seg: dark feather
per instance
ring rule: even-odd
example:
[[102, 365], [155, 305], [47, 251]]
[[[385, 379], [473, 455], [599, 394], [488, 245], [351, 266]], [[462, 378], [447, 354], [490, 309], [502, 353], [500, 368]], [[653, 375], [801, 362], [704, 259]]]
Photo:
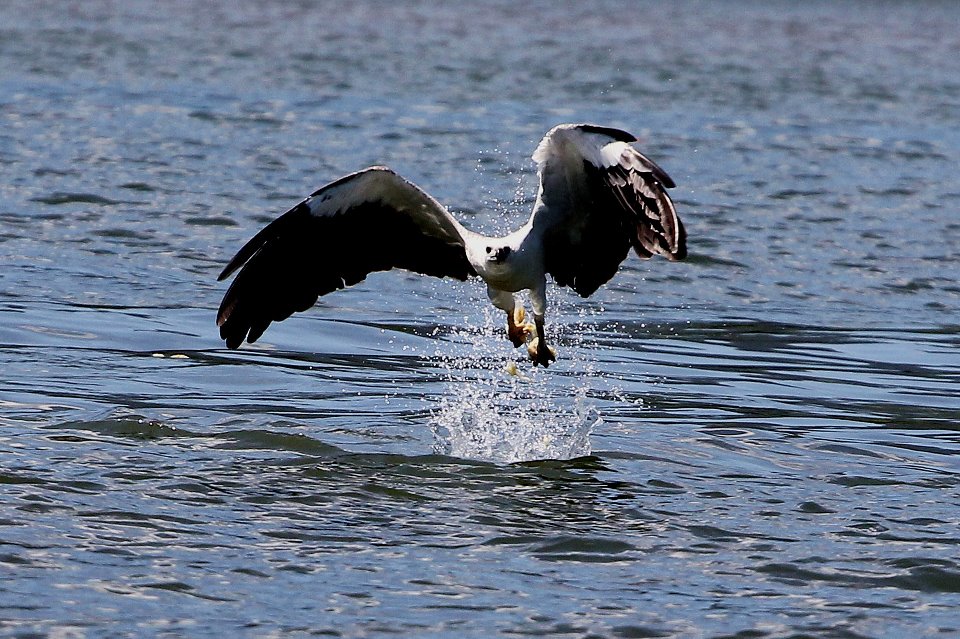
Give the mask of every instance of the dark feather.
[[576, 128], [584, 132], [605, 135], [616, 141], [620, 141], [629, 143], [636, 141], [636, 137], [628, 132], [619, 129], [591, 124], [579, 124]]
[[[462, 280], [475, 274], [467, 259], [462, 238], [456, 233], [426, 230], [406, 205], [423, 205], [418, 199], [419, 189], [415, 191], [388, 203], [379, 200], [359, 202], [340, 211], [317, 214], [306, 200], [272, 222], [254, 236], [237, 254], [220, 275], [221, 280], [243, 266], [224, 296], [217, 318], [221, 336], [229, 348], [237, 348], [245, 339], [252, 343], [262, 335], [271, 322], [284, 320], [293, 313], [306, 310], [316, 303], [318, 297], [363, 281], [369, 273], [399, 268], [437, 277], [451, 277]], [[313, 195], [322, 202], [324, 188]], [[403, 180], [391, 173], [392, 179]], [[341, 180], [324, 189], [340, 184]]]
[[[544, 238], [545, 270], [552, 275], [557, 285], [570, 287], [583, 297], [587, 297], [612, 278], [630, 250], [631, 242], [622, 216], [618, 214], [618, 206], [609, 190], [602, 188], [578, 189], [574, 188], [565, 192], [570, 194], [579, 193], [581, 198], [570, 206], [572, 212], [584, 213], [589, 212], [551, 230]], [[584, 163], [587, 171], [596, 170], [588, 163]], [[550, 200], [546, 192], [543, 199], [549, 206]]]
[[680, 220], [667, 193], [652, 173], [641, 171], [619, 164], [607, 169], [597, 169], [586, 163], [585, 171], [594, 173], [608, 185], [624, 218], [625, 228], [634, 227], [634, 232], [629, 234], [631, 243], [637, 255], [642, 258], [648, 258], [655, 254], [663, 255], [672, 261], [683, 259], [686, 255], [686, 236]]
[[[686, 255], [686, 232], [665, 189], [674, 186], [673, 180], [655, 163], [630, 147], [612, 167], [599, 167], [584, 158], [581, 171], [573, 167], [541, 168], [542, 200], [546, 206], [566, 211], [566, 220], [545, 234], [545, 266], [558, 285], [572, 287], [580, 296], [587, 297], [612, 278], [632, 247], [639, 257], [646, 258], [659, 254], [671, 260], [682, 260]], [[581, 127], [581, 131], [594, 132], [594, 127]]]

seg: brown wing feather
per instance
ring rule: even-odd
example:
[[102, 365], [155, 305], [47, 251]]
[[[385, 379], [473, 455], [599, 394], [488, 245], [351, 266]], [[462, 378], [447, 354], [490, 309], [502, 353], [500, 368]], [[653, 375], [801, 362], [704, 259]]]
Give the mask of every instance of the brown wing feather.
[[[655, 254], [661, 255], [672, 261], [685, 259], [686, 255], [686, 237], [685, 230], [665, 187], [674, 185], [672, 181], [662, 170], [642, 155], [634, 151], [624, 153], [620, 163], [604, 170], [598, 169], [600, 176], [609, 187], [626, 219], [627, 225], [635, 227], [635, 233], [631, 234], [631, 243], [638, 257], [648, 258]], [[656, 166], [657, 172], [649, 170], [648, 165]]]

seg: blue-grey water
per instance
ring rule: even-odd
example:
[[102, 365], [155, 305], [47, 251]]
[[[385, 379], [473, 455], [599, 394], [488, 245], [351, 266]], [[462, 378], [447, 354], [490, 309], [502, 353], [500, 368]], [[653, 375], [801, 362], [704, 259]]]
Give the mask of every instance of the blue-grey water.
[[[0, 2], [0, 635], [19, 637], [294, 637], [959, 637], [960, 617], [960, 4], [948, 2], [413, 2], [91, 2]], [[255, 346], [224, 350], [214, 323], [222, 264], [262, 225], [323, 183], [372, 163], [388, 164], [444, 201], [473, 228], [502, 231], [526, 218], [536, 191], [532, 148], [554, 123], [591, 121], [632, 131], [679, 185], [672, 193], [690, 234], [687, 262], [629, 259], [613, 282], [587, 303], [554, 288], [548, 326], [558, 334], [559, 362], [535, 371], [509, 343], [478, 282], [452, 284], [399, 272], [379, 274], [270, 329]]]

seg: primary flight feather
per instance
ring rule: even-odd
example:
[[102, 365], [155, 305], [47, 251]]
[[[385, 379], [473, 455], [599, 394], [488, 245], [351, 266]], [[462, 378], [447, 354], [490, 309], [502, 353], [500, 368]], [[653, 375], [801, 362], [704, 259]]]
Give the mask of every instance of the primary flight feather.
[[[434, 198], [386, 167], [371, 167], [343, 177], [323, 187], [266, 226], [241, 248], [220, 274], [219, 281], [241, 269], [225, 294], [217, 315], [220, 334], [230, 349], [257, 340], [271, 323], [312, 307], [320, 296], [362, 281], [369, 273], [399, 268], [437, 277], [451, 277], [461, 280], [477, 275], [485, 281], [490, 301], [507, 315], [507, 334], [516, 347], [526, 344], [532, 362], [546, 366], [555, 360], [555, 350], [547, 344], [544, 323], [546, 308], [546, 274], [586, 298], [611, 279], [632, 248], [641, 259], [658, 254], [675, 261], [686, 257], [686, 232], [665, 189], [674, 187], [673, 179], [632, 145], [637, 139], [622, 130], [586, 124], [560, 124], [549, 131], [534, 151], [540, 183], [532, 214], [522, 227], [503, 237], [488, 237], [466, 229]], [[524, 311], [516, 302], [514, 293], [529, 289], [535, 325], [524, 324]]]

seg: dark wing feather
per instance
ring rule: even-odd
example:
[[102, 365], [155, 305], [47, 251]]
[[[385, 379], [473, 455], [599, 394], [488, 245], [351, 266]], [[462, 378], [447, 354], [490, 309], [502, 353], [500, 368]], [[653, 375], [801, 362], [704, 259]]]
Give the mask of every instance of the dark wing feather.
[[665, 189], [675, 186], [673, 180], [656, 164], [627, 143], [629, 134], [612, 136], [606, 128], [589, 125], [562, 125], [548, 133], [533, 156], [538, 161], [541, 186], [539, 200], [534, 210], [533, 225], [541, 227], [544, 239], [545, 268], [559, 285], [570, 287], [585, 298], [612, 278], [632, 247], [638, 256], [646, 259], [658, 253], [673, 261], [686, 257], [686, 235], [685, 230]]
[[221, 336], [229, 348], [237, 348], [245, 339], [252, 343], [262, 335], [271, 322], [285, 319], [295, 312], [307, 310], [323, 295], [360, 282], [371, 272], [400, 268], [438, 277], [451, 277], [463, 280], [475, 273], [467, 259], [460, 227], [444, 208], [426, 193], [388, 169], [374, 167], [347, 176], [322, 188], [265, 227], [244, 245], [219, 276], [220, 281], [239, 268], [239, 272], [223, 298], [217, 318]]
[[598, 180], [602, 180], [609, 188], [619, 206], [619, 213], [628, 229], [634, 229], [635, 233], [630, 234], [631, 243], [637, 255], [646, 259], [657, 253], [672, 261], [685, 259], [686, 255], [686, 234], [683, 225], [665, 188], [672, 188], [675, 184], [666, 173], [650, 160], [631, 147], [627, 147], [617, 164], [606, 168], [584, 167], [589, 172], [596, 172]]

